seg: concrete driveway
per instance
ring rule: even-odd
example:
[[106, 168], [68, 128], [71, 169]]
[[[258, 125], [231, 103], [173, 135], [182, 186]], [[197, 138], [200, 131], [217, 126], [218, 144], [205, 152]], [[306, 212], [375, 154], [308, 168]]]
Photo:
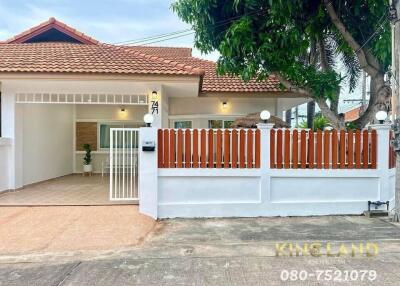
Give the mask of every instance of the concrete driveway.
[[35, 253], [79, 251], [106, 251], [130, 248], [141, 243], [157, 224], [154, 220], [138, 213], [138, 206], [130, 205], [120, 206], [81, 206], [71, 207], [67, 206], [47, 207], [0, 207], [0, 255], [13, 255]]
[[[123, 251], [109, 251], [107, 255], [83, 256], [79, 255], [67, 256], [48, 252], [44, 255], [29, 255], [0, 260], [0, 285], [147, 285], [310, 285], [400, 285], [400, 227], [380, 219], [370, 219], [359, 216], [333, 216], [327, 217], [257, 218], [235, 219], [177, 219], [158, 222], [146, 237], [143, 243], [137, 243], [140, 239], [132, 242], [133, 246]], [[375, 255], [358, 254], [353, 257], [349, 253], [339, 256], [328, 256], [325, 252], [320, 256], [313, 256], [307, 253], [299, 256], [286, 252], [276, 256], [276, 244], [285, 243], [301, 244], [317, 242], [324, 244], [332, 243], [333, 252], [337, 252], [338, 246], [343, 244], [347, 247], [367, 243], [377, 244], [379, 250]], [[303, 270], [310, 274], [319, 271], [340, 271], [342, 281], [325, 280], [310, 276], [305, 280], [283, 281], [281, 275], [284, 270]], [[361, 270], [375, 271], [377, 275], [375, 280], [361, 279]], [[353, 281], [345, 280], [345, 271], [356, 271], [360, 275]]]

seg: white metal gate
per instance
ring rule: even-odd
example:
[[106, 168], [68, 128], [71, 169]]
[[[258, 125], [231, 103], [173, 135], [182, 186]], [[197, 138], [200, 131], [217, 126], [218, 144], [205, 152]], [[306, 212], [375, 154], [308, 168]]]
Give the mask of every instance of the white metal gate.
[[139, 128], [111, 128], [110, 131], [110, 200], [115, 200], [138, 201], [138, 158]]

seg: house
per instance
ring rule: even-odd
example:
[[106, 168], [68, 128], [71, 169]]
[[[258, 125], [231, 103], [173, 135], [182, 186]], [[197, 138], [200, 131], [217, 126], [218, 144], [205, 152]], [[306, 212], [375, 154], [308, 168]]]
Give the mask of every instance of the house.
[[83, 144], [88, 143], [92, 146], [94, 171], [101, 173], [109, 162], [110, 128], [143, 127], [143, 116], [150, 111], [154, 116], [153, 126], [161, 128], [226, 128], [236, 118], [266, 109], [274, 115], [282, 118], [283, 111], [308, 101], [298, 94], [281, 89], [278, 80], [272, 76], [263, 82], [250, 81], [246, 83], [236, 77], [216, 75], [214, 62], [193, 57], [191, 48], [136, 46], [118, 46], [100, 42], [51, 17], [45, 22], [0, 43], [1, 123], [0, 155], [0, 191], [20, 188], [27, 185], [70, 174], [82, 172]]

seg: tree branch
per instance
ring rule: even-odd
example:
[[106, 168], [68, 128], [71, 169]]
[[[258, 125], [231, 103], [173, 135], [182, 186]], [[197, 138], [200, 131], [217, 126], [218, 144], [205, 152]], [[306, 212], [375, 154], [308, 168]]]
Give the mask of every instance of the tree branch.
[[294, 85], [278, 72], [274, 72], [270, 74], [274, 75], [289, 91], [292, 91], [300, 94], [305, 96], [306, 97], [313, 97], [313, 95], [312, 91], [308, 90], [309, 89], [300, 88]]
[[360, 45], [347, 30], [343, 23], [339, 18], [335, 10], [331, 1], [329, 0], [324, 0], [324, 4], [333, 23], [348, 44], [355, 52], [360, 63], [360, 67], [366, 71], [370, 75], [373, 77], [380, 71], [380, 67], [379, 62], [371, 53], [362, 49]]

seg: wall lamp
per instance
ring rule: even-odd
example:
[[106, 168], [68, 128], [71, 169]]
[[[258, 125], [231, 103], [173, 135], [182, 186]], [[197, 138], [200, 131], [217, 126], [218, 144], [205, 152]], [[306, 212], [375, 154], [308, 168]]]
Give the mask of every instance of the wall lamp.
[[152, 114], [148, 113], [144, 115], [143, 119], [146, 124], [146, 127], [151, 127], [151, 125], [154, 121], [154, 116]]

